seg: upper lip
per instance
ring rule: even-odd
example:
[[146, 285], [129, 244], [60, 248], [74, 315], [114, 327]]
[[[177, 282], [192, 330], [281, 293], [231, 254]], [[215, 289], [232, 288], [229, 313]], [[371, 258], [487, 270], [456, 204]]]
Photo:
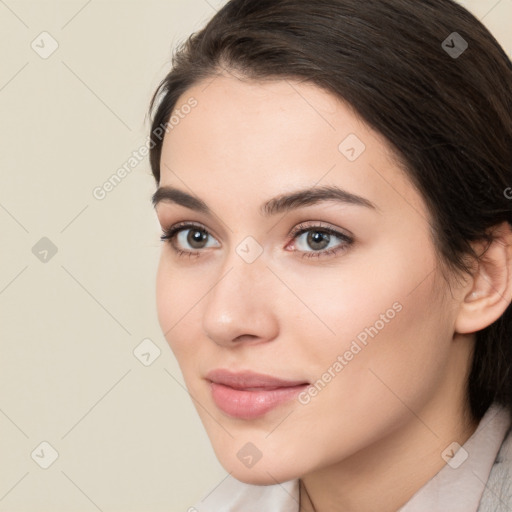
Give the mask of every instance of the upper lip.
[[225, 369], [216, 369], [211, 371], [206, 375], [206, 379], [212, 382], [228, 386], [237, 389], [257, 388], [262, 389], [266, 388], [271, 389], [289, 387], [308, 384], [306, 380], [286, 380], [271, 376], [250, 371], [235, 372]]

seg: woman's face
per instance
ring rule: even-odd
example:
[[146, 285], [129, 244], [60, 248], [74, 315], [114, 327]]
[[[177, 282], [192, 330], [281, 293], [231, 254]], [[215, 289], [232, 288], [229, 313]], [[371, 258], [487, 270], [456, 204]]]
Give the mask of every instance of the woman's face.
[[[181, 195], [161, 194], [156, 209], [161, 227], [168, 230], [180, 222], [182, 229], [163, 245], [157, 278], [157, 300], [159, 323], [180, 365], [187, 386], [221, 463], [234, 477], [250, 483], [267, 484], [288, 480], [343, 460], [413, 423], [425, 429], [416, 418], [446, 401], [446, 386], [454, 383], [450, 367], [456, 298], [445, 299], [446, 284], [440, 279], [424, 201], [392, 159], [385, 140], [361, 122], [347, 105], [311, 84], [288, 81], [257, 83], [224, 76], [192, 86], [177, 102], [174, 121], [163, 142], [160, 186], [177, 189]], [[331, 189], [330, 196], [314, 193]], [[183, 200], [188, 194], [197, 201]]]

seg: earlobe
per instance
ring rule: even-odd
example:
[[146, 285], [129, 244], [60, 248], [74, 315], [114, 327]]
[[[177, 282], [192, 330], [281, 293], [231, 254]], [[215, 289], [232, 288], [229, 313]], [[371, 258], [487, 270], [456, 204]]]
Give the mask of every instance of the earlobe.
[[511, 302], [512, 290], [512, 229], [506, 221], [494, 228], [494, 240], [488, 247], [475, 266], [475, 271], [465, 291], [465, 295], [460, 305], [454, 328], [456, 332], [463, 334], [476, 332], [485, 328], [501, 317]]

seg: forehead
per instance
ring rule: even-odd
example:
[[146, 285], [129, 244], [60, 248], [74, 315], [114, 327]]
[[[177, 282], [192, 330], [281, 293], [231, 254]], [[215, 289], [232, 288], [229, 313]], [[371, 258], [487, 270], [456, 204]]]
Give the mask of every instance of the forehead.
[[267, 155], [275, 159], [282, 153], [290, 160], [292, 151], [284, 151], [288, 147], [297, 155], [297, 159], [302, 158], [313, 151], [317, 157], [338, 153], [338, 144], [351, 130], [359, 132], [359, 137], [368, 139], [368, 131], [358, 117], [350, 111], [350, 107], [325, 91], [311, 84], [283, 80], [255, 81], [227, 76], [219, 76], [195, 85], [183, 94], [177, 102], [174, 112], [180, 114], [180, 107], [192, 98], [198, 103], [187, 116], [181, 115], [179, 124], [172, 127], [164, 140], [164, 150], [172, 150], [194, 135], [202, 153], [212, 154], [236, 148], [229, 156], [243, 160], [252, 160], [255, 156], [259, 162]]
[[[219, 76], [199, 83], [187, 90], [179, 99], [173, 112], [179, 122], [171, 127], [164, 139], [161, 162], [161, 185], [183, 186], [183, 181], [200, 197], [223, 194], [232, 201], [236, 195], [243, 204], [249, 197], [258, 197], [260, 201], [286, 191], [320, 185], [336, 184], [356, 194], [363, 195], [376, 204], [395, 203], [398, 195], [408, 203], [417, 203], [417, 208], [423, 210], [422, 202], [409, 180], [393, 159], [393, 153], [389, 144], [382, 136], [367, 126], [347, 103], [313, 84], [289, 80], [255, 81], [228, 76]], [[192, 99], [195, 105], [192, 109], [179, 110]]]

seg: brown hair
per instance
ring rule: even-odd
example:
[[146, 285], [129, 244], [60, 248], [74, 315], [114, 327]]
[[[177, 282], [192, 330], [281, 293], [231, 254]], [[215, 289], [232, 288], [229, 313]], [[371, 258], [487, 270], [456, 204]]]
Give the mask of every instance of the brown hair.
[[[167, 124], [180, 96], [199, 81], [230, 71], [251, 79], [298, 79], [315, 84], [349, 103], [365, 122], [389, 141], [414, 186], [420, 191], [431, 213], [433, 241], [443, 263], [455, 271], [469, 272], [467, 255], [475, 256], [470, 241], [493, 241], [489, 229], [505, 220], [512, 225], [512, 203], [505, 192], [512, 183], [512, 64], [495, 38], [470, 12], [451, 0], [231, 0], [199, 31], [191, 35], [173, 54], [172, 68], [153, 94], [149, 110], [152, 116], [150, 163], [156, 182], [160, 182], [161, 128]], [[480, 419], [494, 400], [512, 408], [512, 314], [510, 306], [499, 320], [477, 333], [473, 364], [468, 383], [468, 396], [473, 416]]]

